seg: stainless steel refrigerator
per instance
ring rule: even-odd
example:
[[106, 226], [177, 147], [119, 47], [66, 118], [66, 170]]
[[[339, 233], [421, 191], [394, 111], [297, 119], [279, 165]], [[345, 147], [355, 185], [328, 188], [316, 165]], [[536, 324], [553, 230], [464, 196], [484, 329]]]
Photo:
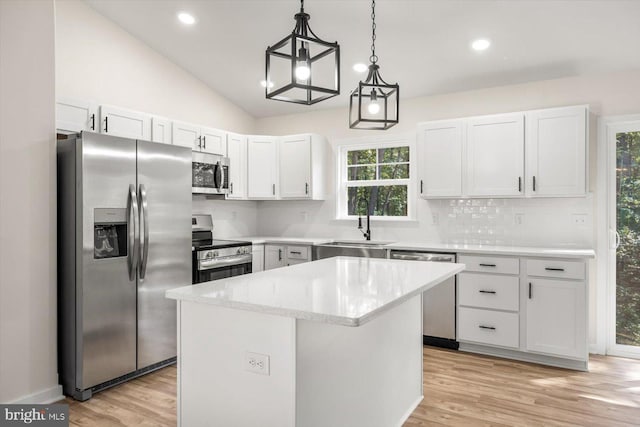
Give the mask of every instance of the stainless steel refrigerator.
[[191, 149], [182, 147], [85, 132], [57, 142], [58, 207], [58, 309], [59, 373], [64, 393], [79, 400], [87, 400], [94, 392], [174, 362], [176, 355], [176, 302], [164, 298], [165, 290], [191, 284]]

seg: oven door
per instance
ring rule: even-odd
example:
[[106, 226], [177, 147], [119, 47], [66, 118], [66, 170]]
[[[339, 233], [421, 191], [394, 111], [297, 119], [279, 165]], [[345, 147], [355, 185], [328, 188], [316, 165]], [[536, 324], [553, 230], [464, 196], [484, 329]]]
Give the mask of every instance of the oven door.
[[231, 277], [251, 273], [252, 263], [246, 263], [237, 265], [227, 266], [203, 270], [197, 270], [194, 279], [194, 284], [206, 282]]

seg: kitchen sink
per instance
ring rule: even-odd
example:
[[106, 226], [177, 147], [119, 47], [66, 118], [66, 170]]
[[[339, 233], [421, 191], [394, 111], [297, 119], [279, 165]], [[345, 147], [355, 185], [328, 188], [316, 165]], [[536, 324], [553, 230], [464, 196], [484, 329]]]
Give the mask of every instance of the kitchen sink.
[[387, 258], [387, 250], [385, 246], [393, 242], [383, 241], [336, 241], [328, 243], [314, 246], [312, 250], [312, 259], [315, 260], [339, 256], [348, 256], [374, 258]]

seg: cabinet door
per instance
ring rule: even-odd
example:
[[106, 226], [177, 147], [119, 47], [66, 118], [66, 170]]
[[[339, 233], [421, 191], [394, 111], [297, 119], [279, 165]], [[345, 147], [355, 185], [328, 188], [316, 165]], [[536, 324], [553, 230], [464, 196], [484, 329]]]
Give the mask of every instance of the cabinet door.
[[279, 172], [280, 194], [280, 198], [311, 198], [311, 137], [307, 135], [282, 137], [280, 140], [279, 155]]
[[85, 130], [98, 132], [98, 126], [97, 108], [94, 102], [61, 98], [56, 101], [56, 128], [61, 131], [78, 132]]
[[172, 124], [172, 144], [191, 148], [193, 150], [200, 151], [201, 140], [200, 137], [200, 127], [198, 126], [186, 123], [173, 121]]
[[172, 143], [171, 138], [171, 121], [165, 118], [154, 116], [152, 119], [152, 130], [151, 141], [156, 142], [170, 144]]
[[462, 195], [463, 132], [464, 128], [463, 121], [445, 121], [420, 124], [418, 128], [419, 178], [419, 189], [421, 197], [427, 198], [432, 197], [457, 197]]
[[214, 154], [225, 156], [227, 155], [226, 132], [220, 130], [209, 128], [201, 128], [200, 135], [201, 133], [201, 151]]
[[264, 270], [268, 270], [285, 266], [285, 247], [277, 245], [265, 245], [264, 254]]
[[467, 196], [518, 196], [523, 194], [524, 164], [524, 117], [522, 113], [517, 113], [474, 118], [469, 120], [467, 128], [467, 165], [466, 170]]
[[586, 194], [587, 128], [587, 112], [586, 107], [581, 106], [543, 110], [531, 112], [527, 116], [527, 194], [533, 196], [580, 196]]
[[135, 111], [123, 109], [111, 106], [103, 105], [100, 108], [101, 124], [101, 133], [128, 138], [139, 139], [149, 141], [151, 140], [151, 116], [147, 114]]
[[277, 175], [277, 140], [273, 137], [266, 137], [251, 136], [248, 139], [248, 198], [271, 199], [276, 199]]
[[264, 263], [265, 259], [264, 254], [264, 245], [252, 245], [252, 273], [263, 271], [264, 269]]
[[244, 199], [247, 195], [247, 138], [242, 135], [228, 133], [227, 138], [227, 151], [230, 163], [229, 170], [229, 192], [226, 196], [227, 199]]
[[569, 281], [533, 278], [528, 278], [527, 286], [526, 325], [526, 347], [528, 351], [537, 352], [553, 355], [571, 357], [584, 359], [587, 355], [586, 342], [586, 312], [585, 281]]

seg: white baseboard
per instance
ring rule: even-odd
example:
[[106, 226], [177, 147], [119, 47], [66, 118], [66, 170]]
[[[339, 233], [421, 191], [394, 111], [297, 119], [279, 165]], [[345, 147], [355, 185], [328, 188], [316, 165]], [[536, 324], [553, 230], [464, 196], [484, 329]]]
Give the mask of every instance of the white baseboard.
[[410, 407], [406, 413], [405, 413], [400, 421], [397, 425], [397, 427], [402, 427], [424, 398], [425, 397], [421, 395]]
[[51, 404], [59, 401], [64, 400], [64, 396], [62, 392], [62, 385], [58, 385], [29, 395], [23, 396], [15, 400], [7, 403], [12, 404]]

